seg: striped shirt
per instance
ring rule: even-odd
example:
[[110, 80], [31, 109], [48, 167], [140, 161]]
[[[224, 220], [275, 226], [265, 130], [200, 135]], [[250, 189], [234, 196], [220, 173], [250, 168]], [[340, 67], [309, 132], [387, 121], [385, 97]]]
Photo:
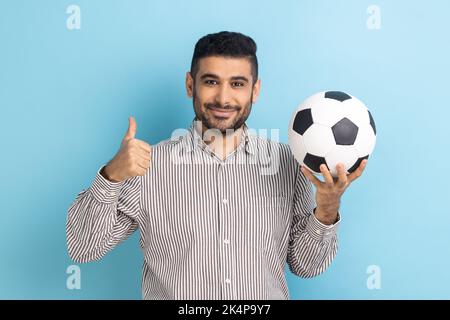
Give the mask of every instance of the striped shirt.
[[290, 299], [285, 274], [286, 263], [294, 274], [306, 278], [313, 277], [323, 272], [330, 264], [337, 252], [337, 229], [339, 222], [330, 226], [320, 223], [313, 214], [315, 203], [312, 184], [299, 170], [299, 164], [293, 156], [288, 145], [276, 142], [251, 134], [249, 128], [244, 124], [239, 146], [223, 160], [217, 157], [202, 139], [193, 124], [182, 136], [165, 140], [152, 147], [152, 163], [146, 174], [115, 183], [107, 180], [98, 171], [90, 187], [80, 192], [68, 210], [66, 229], [69, 256], [76, 262], [83, 263], [99, 259], [139, 228], [140, 232], [140, 244], [144, 259], [142, 274], [142, 298], [148, 299]]

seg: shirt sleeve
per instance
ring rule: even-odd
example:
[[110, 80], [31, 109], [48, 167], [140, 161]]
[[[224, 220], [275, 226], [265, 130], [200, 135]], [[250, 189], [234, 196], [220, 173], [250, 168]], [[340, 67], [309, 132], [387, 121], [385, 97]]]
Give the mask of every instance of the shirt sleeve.
[[318, 221], [314, 214], [315, 204], [313, 189], [313, 185], [300, 170], [298, 165], [293, 202], [293, 220], [291, 226], [288, 250], [288, 264], [291, 271], [295, 274], [303, 278], [308, 278], [316, 276], [320, 274], [326, 270], [336, 255], [338, 246], [337, 229], [340, 222], [340, 215], [338, 211], [338, 221], [332, 225], [325, 225]]
[[140, 213], [140, 197], [141, 181], [140, 176], [135, 177], [119, 182], [111, 182], [105, 178], [100, 173], [103, 167], [98, 170], [91, 187], [80, 192], [68, 210], [66, 228], [66, 233], [69, 257], [76, 262], [82, 263], [101, 259], [105, 254], [132, 234], [138, 228], [137, 218]]

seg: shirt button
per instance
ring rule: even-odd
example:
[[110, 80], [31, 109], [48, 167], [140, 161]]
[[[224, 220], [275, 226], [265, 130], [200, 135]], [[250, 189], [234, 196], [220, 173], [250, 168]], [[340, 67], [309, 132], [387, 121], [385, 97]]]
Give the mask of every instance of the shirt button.
[[227, 239], [225, 239], [224, 242], [225, 244], [229, 244], [229, 240]]
[[227, 205], [228, 201], [227, 199], [223, 199], [222, 201], [225, 205], [226, 203]]
[[103, 189], [102, 189], [99, 191], [103, 194], [105, 194], [107, 192]]
[[317, 234], [321, 234], [322, 233], [320, 229], [317, 229], [316, 232]]
[[230, 279], [226, 279], [225, 281], [228, 285], [229, 283], [230, 285], [231, 281]]

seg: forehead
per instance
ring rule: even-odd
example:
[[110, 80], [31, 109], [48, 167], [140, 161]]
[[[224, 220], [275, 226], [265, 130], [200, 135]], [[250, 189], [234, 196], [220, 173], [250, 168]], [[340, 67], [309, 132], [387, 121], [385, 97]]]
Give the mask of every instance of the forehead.
[[219, 56], [212, 56], [199, 59], [197, 76], [201, 76], [206, 73], [212, 73], [217, 75], [222, 78], [228, 78], [234, 76], [242, 76], [251, 77], [251, 64], [248, 58], [243, 58], [225, 57]]

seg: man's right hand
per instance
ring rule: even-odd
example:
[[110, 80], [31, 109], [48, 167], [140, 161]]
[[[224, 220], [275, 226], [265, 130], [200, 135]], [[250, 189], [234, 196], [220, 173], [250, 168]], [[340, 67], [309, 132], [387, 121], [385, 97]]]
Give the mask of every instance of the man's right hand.
[[129, 127], [121, 143], [121, 146], [119, 150], [112, 160], [105, 166], [101, 173], [105, 178], [112, 182], [119, 182], [133, 177], [146, 175], [145, 174], [151, 163], [151, 146], [146, 142], [134, 138], [136, 133], [137, 127], [135, 119], [130, 116], [129, 119]]

